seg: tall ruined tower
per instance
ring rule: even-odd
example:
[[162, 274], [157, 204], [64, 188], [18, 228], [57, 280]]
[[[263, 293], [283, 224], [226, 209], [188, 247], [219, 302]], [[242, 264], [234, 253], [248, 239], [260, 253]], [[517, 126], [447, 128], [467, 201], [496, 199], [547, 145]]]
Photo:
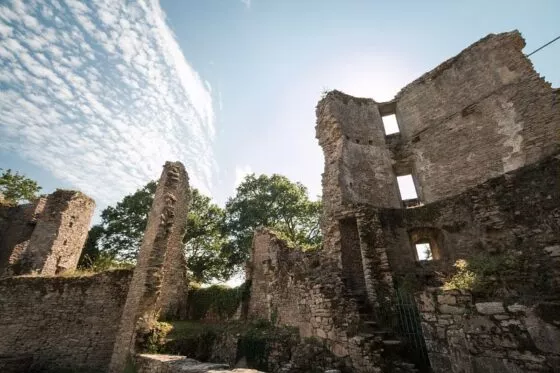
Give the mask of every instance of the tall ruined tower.
[[63, 190], [57, 190], [53, 194], [40, 198], [32, 204], [9, 207], [2, 207], [4, 213], [4, 221], [0, 230], [0, 275], [16, 275], [34, 273], [45, 275], [53, 275], [76, 268], [84, 244], [87, 236], [91, 219], [94, 212], [95, 203], [92, 199], [80, 192]]

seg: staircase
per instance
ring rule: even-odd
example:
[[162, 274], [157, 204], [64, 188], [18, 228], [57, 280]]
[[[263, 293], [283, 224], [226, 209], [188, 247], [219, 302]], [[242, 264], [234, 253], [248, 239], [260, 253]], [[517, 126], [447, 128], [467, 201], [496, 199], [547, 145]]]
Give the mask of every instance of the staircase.
[[415, 364], [407, 362], [409, 360], [406, 353], [405, 344], [398, 338], [390, 327], [380, 325], [376, 319], [373, 311], [367, 299], [367, 294], [363, 291], [353, 291], [352, 295], [358, 306], [360, 317], [360, 322], [358, 335], [368, 341], [372, 342], [376, 341], [382, 343], [384, 352], [382, 356], [387, 365], [387, 372], [396, 373], [414, 373], [421, 371], [416, 368]]

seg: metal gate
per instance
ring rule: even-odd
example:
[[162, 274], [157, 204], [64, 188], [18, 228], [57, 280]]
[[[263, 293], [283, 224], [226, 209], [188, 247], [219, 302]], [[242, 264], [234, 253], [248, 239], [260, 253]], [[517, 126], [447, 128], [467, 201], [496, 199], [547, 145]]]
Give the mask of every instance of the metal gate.
[[411, 361], [415, 363], [422, 371], [427, 371], [430, 365], [425, 342], [422, 332], [421, 323], [421, 318], [413, 295], [409, 292], [402, 289], [396, 288], [393, 303], [395, 313], [393, 330], [405, 344], [406, 351]]

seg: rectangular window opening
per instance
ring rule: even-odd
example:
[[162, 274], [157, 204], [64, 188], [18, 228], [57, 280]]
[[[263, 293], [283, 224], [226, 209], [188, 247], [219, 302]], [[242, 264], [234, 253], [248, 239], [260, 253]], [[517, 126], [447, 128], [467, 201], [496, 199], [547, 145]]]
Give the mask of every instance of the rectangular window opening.
[[413, 178], [411, 174], [406, 175], [397, 176], [397, 181], [402, 201], [411, 200], [417, 200], [418, 198]]
[[382, 116], [382, 119], [385, 131], [385, 134], [388, 135], [400, 132], [397, 120], [395, 114], [390, 114], [388, 115]]
[[417, 252], [417, 256], [419, 261], [433, 260], [432, 250], [431, 247], [430, 243], [426, 242], [424, 243], [417, 243], [415, 246]]

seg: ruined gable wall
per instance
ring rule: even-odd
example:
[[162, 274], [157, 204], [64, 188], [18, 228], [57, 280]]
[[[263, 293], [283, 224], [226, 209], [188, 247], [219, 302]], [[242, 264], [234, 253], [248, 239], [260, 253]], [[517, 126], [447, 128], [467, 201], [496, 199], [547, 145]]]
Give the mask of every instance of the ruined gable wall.
[[401, 143], [398, 148], [393, 148], [393, 156], [397, 162], [411, 165], [418, 180], [420, 195], [425, 204], [454, 195], [504, 173], [538, 161], [560, 150], [560, 106], [551, 87], [534, 70], [530, 60], [521, 52], [526, 43], [517, 31], [495, 35], [489, 35], [403, 89], [396, 97], [396, 112], [401, 131]]
[[104, 371], [109, 363], [125, 299], [131, 277], [131, 270], [118, 270], [82, 277], [14, 277], [0, 280], [0, 355], [32, 355], [37, 367], [56, 372], [62, 369], [73, 369], [80, 371], [88, 369]]
[[[524, 258], [529, 266], [517, 274], [516, 286], [526, 287], [526, 292], [530, 293], [538, 291], [552, 294], [556, 291], [560, 291], [560, 256], [552, 248], [560, 246], [560, 154], [540, 162], [490, 180], [457, 196], [420, 207], [401, 210], [380, 209], [377, 213], [382, 223], [385, 239], [388, 244], [388, 255], [392, 269], [400, 274], [412, 272], [418, 268], [409, 232], [419, 228], [435, 229], [440, 235], [438, 239], [441, 252], [440, 269], [450, 271], [454, 262], [459, 259], [467, 259], [480, 253], [495, 254], [501, 253]], [[546, 283], [542, 283], [541, 274], [545, 274], [550, 278]]]

